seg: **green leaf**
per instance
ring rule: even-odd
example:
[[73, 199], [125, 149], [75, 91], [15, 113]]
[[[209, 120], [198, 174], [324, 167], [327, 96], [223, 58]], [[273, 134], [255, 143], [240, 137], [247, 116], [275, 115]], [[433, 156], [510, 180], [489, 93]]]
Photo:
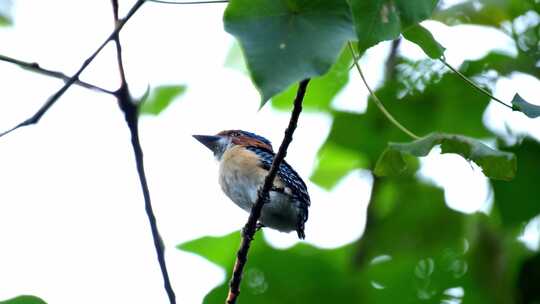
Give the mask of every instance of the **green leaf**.
[[529, 103], [523, 99], [517, 92], [512, 100], [512, 109], [515, 111], [519, 111], [523, 113], [530, 118], [535, 118], [540, 116], [540, 106], [534, 105]]
[[318, 185], [328, 190], [334, 187], [338, 181], [348, 174], [352, 170], [359, 168], [363, 168], [366, 166], [365, 161], [360, 154], [332, 145], [327, 145], [318, 152], [318, 163], [315, 170], [310, 177], [311, 180]]
[[248, 73], [244, 57], [242, 50], [237, 42], [234, 42], [229, 50], [225, 60], [224, 66], [228, 68], [236, 70], [245, 73]]
[[168, 86], [160, 86], [152, 89], [149, 96], [143, 100], [140, 109], [141, 114], [155, 115], [159, 114], [175, 100], [175, 98], [179, 96], [185, 92], [187, 86], [181, 85], [170, 85]]
[[349, 7], [345, 0], [230, 0], [224, 15], [225, 30], [237, 38], [241, 45], [252, 80], [260, 93], [262, 105], [273, 96], [287, 88], [291, 85], [304, 79], [325, 74], [336, 60], [346, 41], [355, 38]]
[[240, 232], [234, 232], [227, 235], [219, 237], [205, 237], [192, 241], [178, 245], [177, 248], [184, 251], [195, 253], [204, 257], [210, 261], [224, 268], [230, 267], [234, 261], [236, 255], [235, 255], [240, 243]]
[[[380, 176], [399, 175], [404, 168], [404, 162], [396, 161], [405, 154], [409, 154], [417, 157], [426, 156], [435, 145], [441, 145], [441, 153], [453, 153], [458, 154], [468, 160], [473, 161], [482, 168], [484, 175], [493, 179], [510, 180], [515, 177], [517, 166], [515, 156], [511, 153], [503, 152], [495, 150], [475, 139], [459, 135], [454, 135], [437, 133], [433, 133], [418, 140], [408, 143], [390, 143], [386, 151], [384, 152], [375, 169], [375, 173]], [[389, 158], [388, 154], [392, 155]]]
[[[346, 303], [350, 300], [359, 299], [361, 294], [356, 285], [358, 272], [351, 269], [351, 258], [352, 245], [330, 250], [324, 250], [302, 243], [286, 250], [277, 250], [270, 247], [259, 234], [252, 243], [247, 264], [242, 281], [240, 301], [244, 303], [262, 303], [266, 304], [283, 303], [283, 295], [287, 295], [286, 303]], [[226, 269], [228, 280], [235, 259], [240, 240], [240, 232], [235, 232], [226, 236], [218, 238], [203, 238], [178, 246], [183, 250], [198, 254], [218, 264]], [[227, 280], [208, 294], [203, 303], [223, 303], [228, 291], [228, 285]], [[324, 286], [325, 293], [320, 292], [320, 287]]]
[[5, 1], [0, 1], [0, 26], [8, 26], [12, 24], [11, 9], [11, 1], [9, 0], [3, 0]]
[[3, 301], [0, 301], [0, 304], [46, 304], [46, 302], [39, 298], [34, 296], [26, 295], [21, 295], [23, 296], [18, 296], [14, 298]]
[[506, 182], [492, 181], [494, 193], [495, 206], [499, 212], [503, 224], [508, 227], [520, 226], [524, 223], [540, 213], [540, 202], [539, 204], [540, 190], [538, 183], [540, 180], [540, 143], [530, 138], [526, 138], [519, 144], [509, 147], [501, 147], [502, 150], [515, 154], [518, 160], [517, 165], [518, 168], [516, 178], [510, 182]]
[[[319, 77], [315, 77], [310, 81], [309, 88], [306, 92], [303, 103], [303, 108], [306, 110], [329, 110], [331, 103], [334, 98], [348, 82], [349, 78], [349, 68], [352, 62], [352, 57], [347, 48], [344, 48], [338, 60], [326, 74]], [[290, 110], [293, 106], [293, 101], [296, 95], [298, 84], [294, 84], [285, 91], [273, 97], [271, 101], [273, 107], [280, 110]]]
[[416, 44], [431, 58], [435, 59], [439, 58], [444, 55], [445, 48], [437, 42], [429, 30], [419, 24], [417, 24], [412, 26], [403, 32], [403, 36], [408, 40]]
[[430, 17], [439, 0], [375, 0], [371, 1], [361, 0], [350, 0], [358, 41], [358, 45], [361, 52], [382, 41], [395, 39], [405, 30], [409, 27], [417, 23]]

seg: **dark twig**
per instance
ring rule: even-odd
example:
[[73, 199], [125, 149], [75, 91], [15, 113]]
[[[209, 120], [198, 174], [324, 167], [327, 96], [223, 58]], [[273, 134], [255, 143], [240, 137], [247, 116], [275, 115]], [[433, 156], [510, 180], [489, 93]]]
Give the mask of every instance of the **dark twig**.
[[222, 3], [226, 3], [230, 2], [227, 0], [223, 0], [205, 1], [174, 1], [154, 0], [149, 0], [147, 1], [161, 4], [180, 4], [178, 5], [187, 4], [207, 4]]
[[289, 123], [282, 142], [270, 168], [269, 172], [264, 181], [263, 187], [259, 190], [257, 199], [251, 210], [248, 220], [242, 231], [242, 239], [240, 247], [237, 253], [237, 258], [234, 267], [230, 283], [230, 287], [226, 302], [228, 304], [235, 304], [239, 295], [243, 269], [247, 261], [247, 255], [256, 230], [256, 225], [261, 213], [264, 203], [268, 201], [268, 195], [278, 170], [279, 166], [284, 159], [289, 145], [292, 141], [294, 132], [296, 128], [299, 116], [302, 110], [302, 104], [307, 87], [310, 79], [307, 79], [300, 82], [296, 97], [294, 101], [294, 106]]
[[[42, 67], [37, 63], [33, 62], [33, 63], [20, 60], [3, 55], [0, 54], [0, 61], [2, 61], [14, 64], [24, 69], [40, 74], [60, 79], [65, 81], [69, 81], [70, 77], [63, 73], [58, 71], [49, 70]], [[114, 95], [114, 92], [86, 82], [77, 79], [74, 83], [82, 87], [104, 93]]]
[[48, 99], [36, 113], [29, 118], [20, 123], [14, 127], [0, 134], [0, 137], [10, 133], [16, 129], [38, 123], [41, 118], [72, 85], [77, 82], [81, 74], [102, 50], [109, 41], [113, 40], [116, 35], [123, 27], [127, 22], [138, 10], [142, 6], [146, 0], [138, 0], [129, 11], [125, 18], [121, 19], [116, 25], [115, 29], [95, 51], [92, 55], [85, 60], [77, 72], [67, 80], [61, 88], [51, 96]]
[[[144, 164], [143, 153], [139, 138], [138, 125], [138, 104], [135, 103], [130, 94], [128, 85], [126, 81], [122, 55], [122, 49], [120, 41], [119, 32], [116, 32], [113, 38], [116, 48], [117, 60], [121, 81], [120, 87], [116, 93], [116, 95], [120, 108], [124, 114], [125, 119], [131, 135], [131, 141], [135, 157], [137, 170], [145, 202], [145, 209], [150, 225], [155, 248], [164, 283], [164, 287], [168, 296], [170, 304], [176, 304], [176, 299], [175, 294], [170, 281], [166, 265], [164, 253], [164, 245], [158, 230], [157, 221], [153, 211], [150, 195], [144, 168]], [[117, 27], [122, 21], [118, 16], [118, 0], [111, 0], [112, 4], [115, 23]]]

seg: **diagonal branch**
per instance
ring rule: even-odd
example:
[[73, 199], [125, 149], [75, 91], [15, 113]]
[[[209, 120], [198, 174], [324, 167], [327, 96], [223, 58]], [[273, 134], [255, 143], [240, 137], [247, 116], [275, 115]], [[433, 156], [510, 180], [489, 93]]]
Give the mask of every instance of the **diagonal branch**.
[[[176, 304], [176, 299], [175, 294], [170, 281], [166, 265], [164, 251], [164, 246], [158, 230], [157, 222], [152, 205], [144, 167], [144, 162], [143, 153], [139, 138], [138, 125], [138, 106], [131, 97], [126, 79], [122, 55], [122, 49], [118, 32], [112, 37], [116, 47], [117, 63], [121, 81], [120, 87], [115, 94], [120, 108], [124, 114], [125, 119], [131, 135], [131, 141], [136, 162], [137, 171], [143, 193], [145, 204], [145, 209], [149, 222], [157, 256], [164, 283], [165, 290], [169, 299], [170, 304]], [[113, 12], [115, 23], [117, 27], [122, 21], [118, 16], [118, 0], [111, 0], [113, 8]]]
[[27, 119], [18, 124], [14, 127], [4, 132], [0, 133], [0, 137], [10, 133], [16, 129], [38, 123], [41, 118], [72, 85], [77, 82], [81, 74], [102, 50], [109, 41], [113, 40], [116, 35], [124, 26], [127, 22], [138, 10], [145, 2], [147, 0], [138, 0], [129, 11], [125, 18], [118, 21], [114, 30], [97, 49], [93, 52], [91, 56], [86, 59], [76, 73], [68, 79], [62, 87], [50, 97], [48, 99], [36, 113]]
[[[6, 56], [0, 54], [0, 61], [2, 61], [14, 64], [24, 69], [40, 74], [51, 77], [60, 79], [65, 81], [69, 81], [70, 77], [63, 73], [62, 72], [46, 69], [42, 67], [36, 62], [27, 62]], [[114, 92], [92, 84], [82, 81], [77, 79], [74, 83], [82, 87], [104, 93], [114, 95]]]
[[237, 258], [234, 267], [230, 283], [230, 287], [226, 302], [228, 304], [235, 304], [240, 292], [240, 286], [243, 270], [247, 261], [247, 255], [256, 230], [256, 224], [261, 215], [263, 204], [268, 201], [269, 192], [272, 186], [279, 167], [286, 155], [288, 147], [292, 140], [293, 134], [296, 128], [299, 116], [302, 110], [302, 104], [308, 84], [311, 79], [307, 79], [300, 82], [296, 97], [294, 101], [294, 106], [288, 126], [285, 132], [284, 138], [273, 161], [268, 174], [265, 179], [262, 187], [259, 191], [257, 199], [251, 210], [248, 220], [242, 231], [242, 239], [240, 247], [237, 253]]

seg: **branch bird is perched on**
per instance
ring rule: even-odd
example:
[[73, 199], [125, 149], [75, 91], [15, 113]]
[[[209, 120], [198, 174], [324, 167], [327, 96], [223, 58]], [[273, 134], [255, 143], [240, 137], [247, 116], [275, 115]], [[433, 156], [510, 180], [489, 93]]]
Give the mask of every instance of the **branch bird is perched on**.
[[[219, 176], [219, 182], [223, 191], [236, 205], [249, 212], [257, 199], [258, 191], [262, 186], [270, 168], [275, 155], [270, 141], [263, 137], [252, 133], [240, 130], [229, 130], [221, 132], [214, 136], [204, 135], [193, 135], [196, 139], [210, 149], [220, 163]], [[299, 238], [304, 239], [304, 225], [308, 218], [308, 208], [310, 204], [310, 200], [305, 183], [290, 165], [283, 161], [280, 166], [272, 188], [269, 193], [269, 200], [263, 207], [259, 221], [261, 225], [284, 232], [296, 231]]]

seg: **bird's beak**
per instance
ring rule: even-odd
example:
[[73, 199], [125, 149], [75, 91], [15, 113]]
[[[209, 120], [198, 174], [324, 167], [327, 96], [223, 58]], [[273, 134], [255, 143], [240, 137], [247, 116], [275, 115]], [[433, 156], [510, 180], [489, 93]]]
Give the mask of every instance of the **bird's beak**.
[[220, 145], [220, 139], [223, 138], [219, 136], [205, 135], [193, 135], [193, 137], [212, 151], [214, 152], [218, 150], [218, 148]]

